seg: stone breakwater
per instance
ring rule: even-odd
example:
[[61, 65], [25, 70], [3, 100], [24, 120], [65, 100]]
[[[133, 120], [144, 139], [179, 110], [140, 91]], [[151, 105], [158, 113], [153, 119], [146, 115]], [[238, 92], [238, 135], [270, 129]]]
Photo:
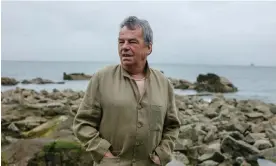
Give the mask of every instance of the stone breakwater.
[[[226, 99], [222, 96], [217, 96], [213, 98], [211, 102], [206, 102], [198, 96], [184, 96], [176, 95], [176, 103], [181, 124], [181, 127], [174, 154], [174, 159], [186, 165], [195, 166], [193, 165], [206, 166], [256, 165], [256, 160], [260, 157], [275, 161], [276, 155], [276, 105], [254, 100], [246, 100]], [[1, 121], [2, 133], [1, 137], [2, 151], [2, 165], [34, 165], [38, 164], [77, 165], [87, 165], [93, 162], [89, 154], [80, 145], [74, 136], [71, 128], [74, 116], [85, 92], [69, 90], [60, 91], [55, 89], [51, 92], [17, 88], [14, 90], [9, 90], [1, 93]]]

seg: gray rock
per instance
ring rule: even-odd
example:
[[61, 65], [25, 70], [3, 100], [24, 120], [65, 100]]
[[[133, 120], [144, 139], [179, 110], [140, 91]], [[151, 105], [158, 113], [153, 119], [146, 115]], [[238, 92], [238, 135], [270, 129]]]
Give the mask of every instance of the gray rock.
[[190, 139], [179, 139], [176, 141], [175, 150], [178, 151], [184, 151], [188, 149], [193, 146], [193, 141]]
[[275, 130], [272, 128], [266, 128], [265, 130], [266, 136], [270, 139], [276, 139], [276, 130]]
[[191, 139], [193, 141], [197, 141], [197, 133], [195, 129], [195, 125], [187, 125], [185, 126], [181, 126], [179, 136], [179, 138]]
[[240, 122], [237, 120], [233, 120], [226, 125], [226, 130], [229, 131], [239, 131], [241, 133], [245, 133], [245, 131], [249, 129], [250, 125], [246, 123], [242, 122]]
[[275, 105], [271, 105], [270, 108], [271, 113], [276, 114], [276, 106]]
[[254, 138], [250, 132], [244, 139], [244, 141], [248, 143], [249, 144], [253, 145], [254, 144], [256, 140]]
[[270, 139], [271, 142], [274, 147], [276, 147], [276, 139]]
[[194, 115], [194, 113], [192, 109], [187, 109], [185, 112], [185, 114], [190, 115]]
[[17, 126], [13, 123], [12, 123], [8, 126], [8, 130], [9, 129], [14, 132], [19, 132], [19, 130]]
[[264, 104], [260, 105], [257, 105], [255, 108], [255, 110], [260, 111], [258, 112], [266, 113], [270, 112], [270, 107], [267, 105], [262, 105]]
[[246, 157], [250, 155], [260, 154], [259, 153], [260, 151], [255, 147], [251, 145], [246, 143], [246, 142], [240, 140], [236, 140], [233, 138], [229, 136], [228, 136], [224, 138], [221, 144], [221, 148], [223, 152], [228, 153], [234, 157], [236, 158], [237, 157], [242, 156]]
[[178, 161], [186, 165], [190, 164], [190, 162], [188, 158], [189, 157], [186, 157], [183, 153], [177, 152], [173, 152], [173, 156], [174, 160]]
[[20, 83], [25, 84], [64, 84], [64, 82], [55, 82], [47, 79], [43, 79], [39, 77], [29, 80], [24, 80]]
[[202, 163], [197, 166], [216, 166], [220, 163], [210, 160], [207, 160]]
[[257, 140], [264, 139], [265, 139], [266, 135], [265, 133], [249, 133], [244, 139], [244, 141], [250, 144], [254, 144]]
[[267, 140], [263, 140], [265, 139], [261, 140], [257, 140], [254, 145], [254, 146], [260, 150], [262, 150], [267, 149], [272, 147], [271, 143]]
[[263, 118], [264, 120], [264, 116], [263, 113], [254, 112], [250, 112], [252, 113], [248, 113], [244, 115], [247, 116], [249, 118]]
[[211, 119], [218, 116], [218, 113], [216, 112], [216, 108], [212, 108], [212, 107], [208, 109], [204, 112], [205, 116]]
[[264, 124], [265, 123], [269, 123], [267, 122], [263, 122], [259, 124], [253, 124], [252, 127], [252, 132], [255, 133], [260, 133], [265, 131]]
[[204, 154], [197, 159], [201, 162], [207, 161], [205, 160], [210, 160], [215, 161], [219, 163], [223, 161], [224, 161], [225, 157], [219, 152], [215, 152], [211, 153], [208, 153]]
[[271, 147], [273, 148], [269, 148], [261, 151], [260, 154], [262, 156], [268, 159], [272, 158], [276, 158], [276, 147]]
[[48, 120], [42, 117], [29, 116], [31, 117], [27, 117], [26, 119], [14, 122], [16, 123], [14, 124], [20, 128], [20, 129], [24, 131], [32, 129], [47, 121]]
[[210, 144], [206, 147], [206, 151], [203, 153], [205, 153], [220, 152], [221, 146], [220, 142], [215, 142]]
[[218, 139], [217, 133], [216, 135], [217, 129], [215, 126], [211, 128], [208, 132], [204, 139], [204, 142], [207, 143], [208, 143], [216, 139], [217, 137]]
[[7, 77], [1, 77], [1, 85], [5, 86], [9, 85], [9, 86], [13, 85], [17, 85], [19, 83], [16, 79]]
[[228, 135], [235, 139], [236, 140], [244, 140], [244, 137], [242, 133], [241, 135], [241, 133], [237, 131], [232, 131], [234, 132], [228, 132]]

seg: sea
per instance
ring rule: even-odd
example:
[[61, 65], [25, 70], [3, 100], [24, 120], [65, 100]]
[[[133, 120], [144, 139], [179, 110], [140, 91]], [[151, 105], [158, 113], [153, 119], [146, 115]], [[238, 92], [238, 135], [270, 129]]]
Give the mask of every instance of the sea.
[[[225, 94], [225, 97], [230, 98], [235, 98], [239, 100], [244, 100], [248, 99], [259, 100], [270, 103], [276, 103], [276, 67], [248, 66], [236, 66], [214, 65], [205, 65], [183, 64], [163, 64], [149, 63], [151, 67], [163, 71], [166, 76], [179, 79], [184, 79], [195, 83], [198, 74], [214, 73], [218, 75], [223, 76], [230, 80], [239, 90], [239, 91], [235, 93]], [[100, 69], [108, 65], [116, 64], [117, 62], [68, 62], [30, 61], [7, 61], [1, 60], [1, 77], [12, 77], [20, 81], [24, 79], [31, 79], [39, 77], [45, 79], [49, 79], [53, 81], [63, 81], [63, 73], [80, 73], [91, 74], [91, 75]], [[15, 86], [1, 86], [1, 92], [11, 89], [15, 89], [17, 87], [28, 89], [33, 89], [37, 91], [44, 90], [51, 91], [54, 89], [63, 90], [68, 89], [85, 91], [89, 82], [85, 80], [83, 81], [64, 81], [64, 84], [55, 84], [35, 85], [31, 84], [27, 85], [19, 84]], [[174, 90], [178, 94], [182, 94], [186, 95], [191, 94], [196, 94], [197, 92], [190, 90]]]

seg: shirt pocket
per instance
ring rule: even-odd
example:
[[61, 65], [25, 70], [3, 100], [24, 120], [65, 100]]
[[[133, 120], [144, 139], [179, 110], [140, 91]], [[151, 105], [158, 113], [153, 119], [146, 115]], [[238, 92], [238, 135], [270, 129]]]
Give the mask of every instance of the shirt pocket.
[[160, 105], [150, 105], [150, 116], [149, 127], [150, 131], [157, 131], [162, 132], [163, 128], [163, 107]]

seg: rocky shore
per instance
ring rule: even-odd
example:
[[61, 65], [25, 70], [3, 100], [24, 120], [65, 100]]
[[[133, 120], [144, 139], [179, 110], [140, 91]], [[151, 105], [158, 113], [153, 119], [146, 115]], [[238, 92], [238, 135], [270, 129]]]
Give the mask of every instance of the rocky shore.
[[[189, 81], [181, 79], [177, 79], [169, 77], [168, 78], [172, 83], [175, 89], [190, 90], [195, 90], [199, 92], [205, 92], [224, 93], [237, 92], [238, 88], [231, 82], [226, 78], [212, 73], [209, 73], [205, 74], [199, 74], [197, 77], [197, 81], [193, 83]], [[64, 81], [56, 82], [52, 81], [48, 79], [43, 79], [39, 77], [34, 79], [28, 80], [19, 81], [13, 78], [6, 77], [2, 77], [1, 80], [1, 84], [4, 86], [13, 86], [19, 84], [17, 83], [26, 84], [62, 84], [66, 83]], [[80, 80], [89, 80], [94, 75], [89, 75], [82, 73], [72, 73], [68, 74], [64, 72], [63, 75], [63, 80], [69, 81]]]
[[[215, 96], [211, 102], [204, 101], [200, 96], [184, 96], [176, 95], [176, 102], [181, 123], [181, 129], [174, 155], [174, 159], [179, 161], [187, 166], [208, 166], [257, 165], [256, 160], [261, 157], [275, 162], [276, 154], [276, 105], [254, 100], [247, 100], [225, 99], [223, 95]], [[51, 92], [17, 88], [14, 90], [9, 90], [1, 93], [1, 122], [2, 132], [1, 136], [2, 154], [2, 159], [1, 163], [4, 165], [18, 165], [22, 166], [43, 164], [70, 165], [87, 165], [93, 162], [90, 156], [79, 144], [72, 132], [72, 124], [73, 118], [81, 102], [84, 92], [80, 91], [67, 90], [61, 91], [55, 89]]]

